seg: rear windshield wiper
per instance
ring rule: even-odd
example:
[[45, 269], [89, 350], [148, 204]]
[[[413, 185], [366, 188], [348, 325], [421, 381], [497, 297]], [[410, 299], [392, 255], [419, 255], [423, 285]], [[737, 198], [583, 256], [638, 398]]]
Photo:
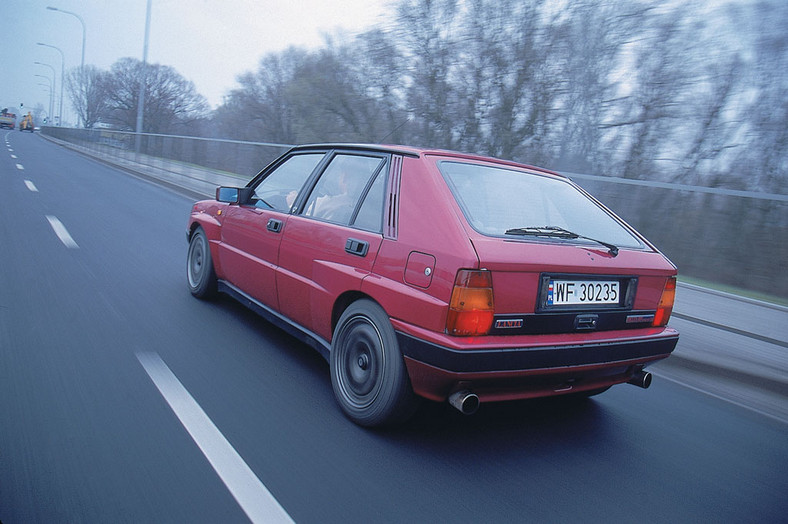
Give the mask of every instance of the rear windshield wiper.
[[608, 249], [610, 254], [614, 257], [619, 253], [619, 248], [612, 244], [575, 233], [560, 227], [552, 226], [542, 226], [540, 227], [530, 227], [514, 228], [506, 230], [505, 234], [510, 235], [514, 235], [557, 238], [568, 239], [582, 239], [594, 242], [604, 246]]

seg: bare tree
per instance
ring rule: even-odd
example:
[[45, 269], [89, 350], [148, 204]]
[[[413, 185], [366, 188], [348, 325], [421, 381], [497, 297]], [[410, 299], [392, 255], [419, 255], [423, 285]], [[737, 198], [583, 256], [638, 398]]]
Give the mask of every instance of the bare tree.
[[[649, 0], [578, 0], [561, 4], [545, 0], [400, 0], [396, 5], [396, 18], [353, 39], [327, 38], [325, 47], [315, 52], [292, 49], [264, 57], [257, 71], [240, 76], [239, 84], [213, 116], [223, 136], [288, 143], [323, 140], [386, 141], [467, 150], [568, 169], [632, 177], [744, 187], [779, 187], [784, 179], [786, 96], [786, 39], [784, 35], [787, 8], [777, 1], [737, 6], [738, 11], [728, 13], [705, 4], [665, 5]], [[744, 177], [732, 167], [758, 164], [759, 176]], [[746, 20], [748, 31], [732, 31]]]
[[66, 87], [71, 101], [81, 123], [86, 128], [91, 128], [105, 117], [107, 113], [106, 73], [94, 66], [88, 65], [83, 68], [73, 68], [66, 77]]
[[140, 61], [132, 58], [124, 58], [117, 61], [112, 67], [106, 78], [107, 110], [107, 119], [124, 129], [134, 129], [136, 125], [137, 112], [140, 84], [144, 78], [145, 86], [144, 126], [143, 132], [152, 133], [164, 133], [188, 130], [190, 126], [206, 116], [208, 105], [203, 96], [197, 93], [192, 82], [186, 80], [171, 67], [154, 64], [144, 64]]
[[788, 193], [788, 127], [786, 123], [788, 119], [788, 37], [785, 29], [788, 25], [788, 4], [778, 1], [769, 2], [765, 1], [756, 5], [751, 16], [753, 33], [758, 36], [753, 44], [753, 58], [746, 79], [751, 99], [746, 106], [747, 121], [742, 131], [747, 148], [740, 148], [738, 157], [732, 168], [734, 175], [743, 178], [747, 188], [784, 194]]
[[561, 13], [563, 36], [553, 38], [558, 50], [551, 56], [559, 83], [552, 86], [557, 91], [555, 100], [559, 121], [553, 128], [553, 133], [549, 140], [555, 149], [554, 167], [573, 171], [603, 173], [608, 172], [613, 158], [607, 145], [602, 125], [621, 102], [621, 65], [626, 44], [632, 39], [635, 22], [644, 9], [627, 0], [600, 1], [596, 0], [576, 0], [565, 7]]
[[34, 121], [37, 125], [45, 120], [42, 115], [46, 115], [47, 118], [49, 118], [48, 122], [50, 125], [54, 125], [54, 123], [47, 113], [47, 111], [40, 102], [33, 107], [31, 111]]
[[[674, 10], [664, 14], [653, 12], [648, 8], [635, 14], [640, 30], [633, 36], [634, 40], [625, 59], [630, 73], [622, 84], [625, 94], [618, 106], [618, 114], [613, 114], [604, 125], [602, 129], [615, 130], [614, 140], [621, 155], [618, 172], [626, 178], [664, 178], [665, 173], [675, 172], [679, 162], [678, 151], [673, 145], [685, 141], [687, 128], [682, 125], [687, 109], [684, 98], [695, 83], [694, 71], [687, 59], [692, 55], [687, 51], [693, 46], [692, 33], [686, 30], [686, 11]], [[678, 129], [685, 136], [679, 137]]]
[[407, 109], [413, 118], [413, 123], [409, 126], [415, 140], [423, 145], [450, 148], [455, 146], [457, 137], [455, 132], [457, 109], [456, 111], [455, 75], [459, 61], [456, 37], [458, 30], [458, 0], [402, 0], [397, 8], [397, 23], [394, 33], [402, 49], [403, 61], [399, 72], [407, 76]]
[[374, 117], [378, 125], [375, 130], [376, 134], [369, 139], [374, 142], [404, 143], [408, 137], [406, 125], [411, 121], [406, 108], [405, 97], [407, 93], [405, 75], [401, 74], [403, 59], [401, 51], [397, 46], [396, 41], [391, 33], [378, 28], [360, 35], [345, 48], [353, 51], [347, 55], [351, 61], [350, 65], [366, 97], [374, 101], [377, 111]]
[[219, 120], [219, 128], [228, 136], [239, 139], [288, 143], [295, 143], [297, 139], [294, 124], [294, 109], [290, 103], [288, 92], [296, 71], [306, 60], [307, 52], [296, 48], [290, 48], [283, 52], [269, 54], [262, 58], [256, 73], [248, 72], [238, 77], [239, 87], [231, 92], [215, 113]]
[[540, 0], [523, 1], [509, 0], [472, 0], [462, 23], [464, 30], [462, 49], [463, 91], [462, 97], [466, 111], [465, 137], [469, 140], [473, 137], [472, 129], [476, 129], [482, 152], [506, 158], [525, 156], [532, 161], [545, 160], [551, 147], [547, 141], [555, 124], [556, 102], [562, 83], [561, 71], [556, 69], [564, 50], [559, 41], [565, 37], [565, 23], [548, 10], [551, 3]]

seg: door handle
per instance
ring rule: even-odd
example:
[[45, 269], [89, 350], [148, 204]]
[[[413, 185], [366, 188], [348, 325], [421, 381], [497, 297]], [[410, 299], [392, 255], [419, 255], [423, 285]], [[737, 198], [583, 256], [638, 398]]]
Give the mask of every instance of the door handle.
[[277, 233], [281, 232], [283, 223], [281, 220], [270, 218], [267, 223], [267, 230], [272, 232]]
[[363, 257], [367, 255], [369, 247], [369, 243], [365, 241], [351, 238], [347, 239], [345, 247], [345, 251], [351, 254]]

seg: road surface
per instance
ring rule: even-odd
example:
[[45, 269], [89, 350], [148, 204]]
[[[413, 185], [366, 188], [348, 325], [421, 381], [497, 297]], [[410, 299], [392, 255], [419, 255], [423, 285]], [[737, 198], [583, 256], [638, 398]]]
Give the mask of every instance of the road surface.
[[[408, 426], [372, 431], [355, 426], [342, 415], [333, 398], [327, 363], [316, 353], [227, 298], [205, 303], [190, 296], [185, 283], [186, 225], [191, 199], [65, 150], [32, 134], [0, 133], [0, 520], [3, 524], [49, 522], [205, 522], [292, 521], [306, 523], [437, 522], [784, 522], [788, 513], [788, 424], [776, 418], [678, 381], [656, 379], [649, 391], [622, 384], [588, 402], [571, 404], [554, 400], [483, 406], [474, 417], [464, 417], [446, 405], [426, 405]], [[734, 348], [751, 342], [747, 336], [680, 319], [681, 344]]]

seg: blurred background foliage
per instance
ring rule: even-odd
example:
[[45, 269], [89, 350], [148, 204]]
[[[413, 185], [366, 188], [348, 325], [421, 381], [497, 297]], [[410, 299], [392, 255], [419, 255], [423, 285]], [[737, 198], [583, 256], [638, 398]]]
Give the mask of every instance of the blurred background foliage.
[[[220, 106], [211, 111], [191, 83], [168, 66], [144, 65], [134, 59], [120, 59], [108, 72], [90, 68], [72, 73], [69, 84], [72, 101], [86, 127], [98, 122], [133, 131], [140, 77], [146, 79], [145, 131], [271, 143], [356, 142], [391, 143], [451, 149], [496, 156], [568, 172], [785, 195], [788, 158], [788, 2], [776, 0], [686, 2], [641, 0], [400, 0], [392, 4], [389, 18], [359, 35], [329, 34], [320, 49], [291, 48], [263, 56], [255, 68], [240, 75]], [[641, 190], [629, 185], [582, 183], [663, 249], [687, 274], [788, 297], [788, 214], [786, 202], [677, 191]]]
[[462, 150], [549, 166], [561, 170], [779, 193], [786, 193], [786, 135], [788, 114], [788, 3], [665, 2], [621, 0], [466, 0], [404, 0], [398, 3], [390, 22], [353, 37], [328, 37], [324, 48], [309, 52], [292, 48], [263, 58], [258, 68], [239, 77], [239, 87], [231, 91], [212, 117], [213, 132], [222, 137], [289, 143], [329, 141], [387, 142]]
[[[326, 141], [383, 142], [462, 150], [548, 166], [561, 170], [786, 194], [786, 137], [788, 109], [788, 3], [779, 0], [743, 2], [667, 2], [647, 0], [401, 0], [393, 4], [390, 18], [360, 35], [327, 34], [324, 47], [314, 50], [291, 48], [262, 57], [256, 69], [241, 74], [221, 105], [212, 112], [192, 84], [170, 67], [146, 63], [145, 131], [294, 144]], [[98, 122], [132, 131], [143, 63], [124, 57], [107, 72], [88, 66], [83, 74], [73, 70], [69, 83], [71, 98], [87, 128]]]

